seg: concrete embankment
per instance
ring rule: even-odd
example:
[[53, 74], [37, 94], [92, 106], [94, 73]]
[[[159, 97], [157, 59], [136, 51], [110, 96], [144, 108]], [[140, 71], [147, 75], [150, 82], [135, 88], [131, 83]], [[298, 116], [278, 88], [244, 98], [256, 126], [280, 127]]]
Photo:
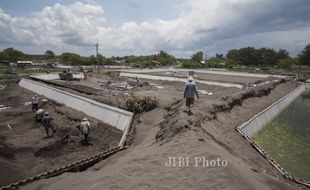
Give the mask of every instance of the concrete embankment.
[[302, 84], [294, 90], [282, 98], [278, 101], [274, 103], [264, 110], [253, 117], [248, 121], [239, 126], [238, 129], [242, 131], [243, 133], [249, 137], [251, 137], [257, 133], [281, 112], [291, 103], [306, 89], [306, 85]]
[[276, 102], [274, 103], [264, 110], [251, 118], [251, 119], [237, 127], [236, 129], [254, 148], [274, 167], [280, 172], [282, 176], [295, 182], [303, 185], [309, 188], [310, 184], [302, 180], [296, 178], [292, 176], [273, 158], [260, 146], [252, 140], [253, 136], [256, 134], [275, 118], [288, 106], [308, 88], [309, 88], [309, 83], [303, 83], [292, 91]]
[[[212, 74], [221, 75], [225, 75], [234, 76], [247, 77], [264, 78], [273, 77], [284, 78], [287, 76], [277, 75], [266, 74], [256, 73], [239, 72], [227, 71], [229, 70], [221, 71], [217, 70], [201, 69], [173, 69], [178, 72], [180, 71], [183, 72], [195, 71], [193, 72], [198, 73]], [[157, 69], [142, 69], [144, 70], [139, 69], [125, 70], [121, 70], [122, 72], [139, 73], [146, 73], [163, 72], [167, 72], [171, 71], [170, 69], [166, 68], [161, 68]]]
[[[132, 73], [123, 72], [119, 74], [121, 75], [119, 76], [128, 77], [137, 78], [135, 77], [146, 79], [154, 80], [158, 80], [173, 81], [186, 82], [187, 80], [183, 78], [172, 77], [162, 76], [150, 75], [146, 74]], [[215, 82], [199, 80], [195, 80], [195, 82], [204, 84], [211, 85], [227, 87], [235, 87], [241, 89], [243, 88], [243, 86], [238, 84], [229, 83], [219, 82]]]
[[124, 132], [129, 127], [133, 113], [114, 107], [83, 97], [61, 90], [51, 87], [45, 84], [34, 81], [27, 79], [21, 79], [18, 85], [36, 93], [44, 96], [50, 99], [63, 104], [74, 109], [82, 112], [88, 115], [104, 122], [123, 131]]

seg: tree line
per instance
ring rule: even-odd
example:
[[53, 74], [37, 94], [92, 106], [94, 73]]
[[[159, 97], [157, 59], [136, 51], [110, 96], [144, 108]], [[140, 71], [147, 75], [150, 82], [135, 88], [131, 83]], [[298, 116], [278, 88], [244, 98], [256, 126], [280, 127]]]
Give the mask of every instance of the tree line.
[[289, 68], [295, 65], [310, 65], [310, 44], [307, 44], [297, 57], [290, 57], [288, 51], [284, 49], [275, 50], [270, 48], [262, 48], [246, 47], [238, 49], [232, 49], [227, 52], [226, 55], [220, 54], [216, 54], [215, 56], [208, 58], [201, 50], [192, 55], [190, 59], [179, 59], [171, 55], [164, 51], [160, 51], [159, 53], [150, 55], [138, 56], [132, 55], [120, 57], [118, 56], [106, 57], [100, 54], [97, 57], [93, 55], [89, 56], [82, 56], [78, 54], [66, 52], [59, 55], [56, 55], [52, 50], [48, 50], [42, 55], [34, 55], [26, 54], [13, 48], [7, 48], [0, 52], [0, 60], [3, 62], [16, 62], [19, 60], [29, 60], [36, 61], [57, 62], [65, 64], [77, 65], [116, 64], [134, 63], [142, 67], [148, 67], [158, 63], [164, 66], [179, 65], [186, 68], [217, 67], [221, 66], [222, 67], [231, 68], [237, 66], [260, 67], [266, 67]]

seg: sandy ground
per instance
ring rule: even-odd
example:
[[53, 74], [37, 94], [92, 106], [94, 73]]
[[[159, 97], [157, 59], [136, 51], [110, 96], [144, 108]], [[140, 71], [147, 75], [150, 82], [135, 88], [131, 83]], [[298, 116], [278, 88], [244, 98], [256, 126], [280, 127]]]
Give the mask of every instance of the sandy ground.
[[[126, 101], [129, 97], [129, 92], [140, 98], [147, 97], [156, 97], [159, 101], [159, 107], [165, 107], [170, 104], [177, 100], [178, 98], [183, 96], [184, 84], [183, 82], [168, 81], [139, 79], [139, 83], [143, 86], [136, 85], [135, 80], [122, 77], [110, 77], [102, 75], [100, 76], [89, 77], [85, 80], [75, 81], [61, 81], [59, 80], [49, 81], [50, 84], [55, 84], [59, 85], [54, 87], [79, 95], [90, 98], [103, 103], [123, 109], [127, 110]], [[215, 99], [232, 94], [241, 90], [237, 88], [226, 88], [218, 86], [212, 85], [201, 84], [197, 84], [198, 90], [202, 90], [214, 93], [211, 95], [205, 95], [200, 93], [201, 97], [205, 97], [209, 99]], [[133, 89], [116, 89], [115, 87], [111, 87], [107, 85], [108, 81], [113, 81], [113, 83], [129, 82], [129, 84], [134, 84]]]
[[31, 105], [25, 105], [25, 102], [29, 102], [34, 94], [31, 92], [21, 88], [15, 82], [1, 81], [0, 82], [8, 86], [0, 92], [0, 105], [10, 106], [11, 108], [1, 110], [0, 113], [0, 178], [0, 186], [9, 184], [16, 181], [42, 173], [79, 160], [118, 145], [122, 132], [93, 118], [89, 118], [92, 126], [92, 142], [95, 144], [91, 146], [82, 146], [79, 132], [76, 127], [82, 118], [87, 115], [51, 101], [41, 105], [41, 108], [47, 110], [54, 119], [53, 124], [57, 131], [53, 137], [47, 138], [43, 127], [41, 123], [35, 122], [35, 113], [31, 111]]
[[[227, 91], [217, 92], [213, 99], [207, 96], [202, 96], [195, 104], [192, 115], [188, 115], [185, 111], [185, 103], [180, 93], [175, 91], [174, 97], [167, 97], [172, 95], [168, 90], [160, 95], [168, 100], [165, 104], [136, 118], [133, 125], [132, 142], [128, 149], [110, 157], [84, 172], [78, 173], [65, 173], [56, 177], [39, 181], [25, 186], [21, 189], [73, 189], [77, 190], [94, 189], [183, 189], [210, 189], [227, 190], [231, 189], [246, 190], [251, 189], [256, 190], [267, 189], [306, 189], [284, 178], [235, 131], [236, 127], [249, 119], [254, 115], [268, 106], [296, 87], [296, 83], [286, 82], [278, 85], [267, 96], [248, 98], [244, 100], [241, 106], [235, 106], [229, 111], [217, 113], [217, 119], [207, 120], [208, 108], [217, 102], [221, 101], [223, 95], [230, 96], [233, 91]], [[179, 166], [173, 167], [164, 164], [169, 161], [169, 157], [189, 157], [189, 166], [183, 167]], [[200, 162], [195, 164], [195, 157], [208, 160], [227, 160], [227, 166], [208, 167]], [[170, 134], [169, 126], [173, 129], [181, 129], [170, 135], [160, 135], [166, 138], [157, 138], [161, 133]], [[163, 126], [168, 126], [167, 131], [163, 131]]]
[[[141, 81], [140, 80], [138, 84], [135, 80], [114, 76], [116, 77], [111, 77], [103, 75], [93, 77], [89, 77], [85, 80], [75, 81], [65, 81], [59, 80], [45, 81], [50, 85], [59, 89], [71, 92], [72, 93], [92, 99], [102, 103], [123, 109], [128, 110], [126, 103], [129, 97], [129, 92], [134, 94], [139, 91], [156, 90], [157, 88]], [[125, 83], [132, 88], [128, 89], [120, 87], [118, 87], [123, 85]]]
[[[246, 84], [253, 83], [258, 80], [261, 80], [262, 78], [249, 77], [239, 76], [222, 75], [214, 74], [196, 73], [194, 75], [195, 80], [196, 79], [210, 81], [222, 82], [233, 83], [242, 84]], [[172, 76], [171, 72], [156, 72], [146, 73], [148, 74], [166, 76], [179, 77], [183, 78], [187, 78], [188, 76], [188, 72], [180, 71], [179, 71], [173, 75]]]

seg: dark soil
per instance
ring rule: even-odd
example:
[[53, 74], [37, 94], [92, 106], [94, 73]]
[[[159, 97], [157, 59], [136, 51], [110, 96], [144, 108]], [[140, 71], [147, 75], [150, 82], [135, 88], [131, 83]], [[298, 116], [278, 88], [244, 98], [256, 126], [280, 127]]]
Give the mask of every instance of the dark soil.
[[48, 112], [53, 118], [53, 124], [56, 131], [53, 137], [47, 137], [41, 123], [35, 121], [35, 112], [31, 111], [31, 105], [24, 103], [31, 101], [33, 93], [18, 86], [16, 81], [5, 81], [7, 87], [0, 91], [0, 105], [8, 106], [11, 108], [0, 110], [0, 186], [9, 184], [25, 178], [39, 174], [79, 160], [88, 157], [112, 147], [117, 146], [122, 135], [121, 131], [116, 129], [93, 118], [88, 117], [91, 124], [91, 138], [92, 146], [83, 146], [81, 143], [82, 139], [77, 128], [81, 119], [88, 116], [80, 112], [71, 109], [65, 106], [49, 100], [45, 103], [41, 103], [40, 107]]

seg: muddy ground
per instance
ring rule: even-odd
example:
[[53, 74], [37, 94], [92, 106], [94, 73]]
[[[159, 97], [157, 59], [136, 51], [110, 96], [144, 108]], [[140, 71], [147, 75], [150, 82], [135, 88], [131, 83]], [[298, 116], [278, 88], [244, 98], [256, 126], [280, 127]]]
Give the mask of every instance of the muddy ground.
[[[214, 97], [203, 96], [196, 102], [191, 115], [185, 112], [185, 101], [175, 93], [175, 101], [143, 114], [136, 118], [133, 125], [134, 133], [132, 133], [131, 144], [128, 149], [117, 154], [97, 164], [87, 171], [80, 173], [66, 173], [56, 177], [26, 185], [23, 189], [32, 189], [44, 187], [51, 190], [60, 188], [69, 189], [167, 189], [209, 189], [230, 190], [234, 189], [246, 190], [251, 189], [255, 190], [288, 189], [307, 189], [283, 178], [261, 155], [257, 153], [241, 135], [236, 132], [235, 128], [295, 88], [298, 84], [291, 81], [286, 81], [264, 86], [258, 86], [243, 93], [226, 91], [226, 93], [219, 92], [218, 96]], [[204, 158], [210, 161], [218, 159], [228, 161], [227, 167], [205, 167], [200, 164], [194, 167], [194, 157]], [[235, 104], [228, 109], [218, 110], [214, 119], [209, 119], [209, 108], [218, 105], [224, 105], [235, 98], [242, 99], [241, 103]], [[190, 161], [189, 166], [167, 166], [170, 157], [189, 157]], [[165, 92], [160, 95], [165, 97]], [[168, 92], [166, 96], [172, 95]]]
[[90, 120], [92, 133], [91, 138], [93, 146], [82, 146], [80, 134], [76, 127], [82, 118], [87, 116], [84, 114], [49, 100], [45, 103], [40, 104], [40, 107], [48, 111], [50, 115], [54, 118], [53, 122], [56, 132], [54, 136], [47, 138], [43, 127], [41, 123], [35, 122], [35, 113], [31, 111], [31, 105], [28, 104], [34, 94], [33, 93], [18, 86], [16, 80], [12, 81], [0, 81], [6, 87], [0, 91], [0, 105], [9, 106], [9, 108], [0, 110], [0, 186], [9, 184], [25, 178], [39, 174], [79, 160], [88, 157], [112, 147], [117, 146], [122, 134], [122, 132], [93, 118], [87, 118]]

